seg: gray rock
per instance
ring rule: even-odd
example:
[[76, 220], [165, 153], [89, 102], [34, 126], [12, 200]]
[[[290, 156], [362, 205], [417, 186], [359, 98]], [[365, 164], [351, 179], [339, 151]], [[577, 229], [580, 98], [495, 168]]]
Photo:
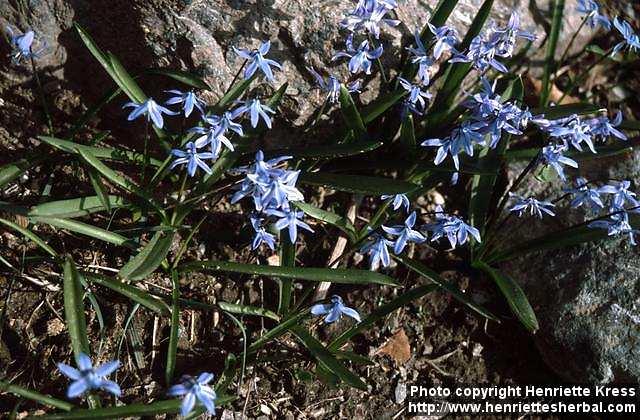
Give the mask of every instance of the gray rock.
[[[568, 381], [598, 383], [625, 382], [640, 382], [640, 253], [640, 249], [630, 245], [626, 237], [546, 252], [535, 253], [503, 265], [502, 269], [520, 283], [532, 304], [540, 323], [540, 328], [535, 338], [543, 359], [560, 375]], [[612, 158], [581, 165], [581, 174], [591, 180], [604, 180], [610, 178], [638, 180], [640, 175], [640, 151], [625, 157]], [[582, 210], [567, 210], [566, 200], [562, 209], [559, 205], [556, 218], [511, 226], [519, 237], [537, 236], [559, 228], [558, 224], [579, 223], [585, 220]], [[562, 194], [557, 185], [531, 183], [524, 188], [524, 193], [546, 198], [558, 197]]]
[[[289, 98], [286, 113], [295, 124], [301, 125], [322, 102], [322, 97], [313, 87], [313, 80], [305, 69], [307, 65], [345, 75], [345, 66], [330, 61], [334, 51], [342, 48], [344, 36], [339, 29], [339, 23], [347, 11], [353, 7], [352, 2], [330, 1], [311, 3], [307, 0], [142, 0], [134, 1], [30, 0], [28, 11], [20, 11], [10, 2], [0, 3], [0, 23], [32, 28], [51, 46], [51, 52], [41, 63], [71, 88], [82, 93], [81, 97], [94, 101], [103, 94], [110, 82], [78, 39], [71, 24], [74, 20], [84, 25], [103, 49], [111, 51], [134, 73], [158, 66], [197, 72], [213, 87], [213, 97], [220, 97], [243, 62], [232, 51], [232, 46], [256, 47], [261, 40], [270, 39], [273, 44], [271, 56], [284, 64], [284, 71], [278, 75], [278, 83], [289, 81]], [[401, 0], [397, 13], [403, 24], [398, 29], [386, 28], [383, 35], [386, 52], [385, 57], [387, 68], [393, 67], [400, 54], [400, 35], [410, 36], [414, 28], [422, 26], [429, 17], [430, 7], [420, 0]], [[549, 0], [496, 0], [491, 17], [503, 23], [514, 8], [522, 15], [522, 26], [539, 34], [538, 44], [542, 42], [548, 22]], [[483, 0], [461, 0], [448, 22], [457, 27], [463, 35]], [[560, 43], [564, 45], [581, 20], [574, 11], [576, 0], [567, 0], [566, 5], [565, 24]], [[574, 46], [580, 49], [591, 35], [587, 28]], [[371, 96], [364, 93], [363, 101], [371, 100]], [[150, 85], [149, 92], [155, 93], [154, 85]]]

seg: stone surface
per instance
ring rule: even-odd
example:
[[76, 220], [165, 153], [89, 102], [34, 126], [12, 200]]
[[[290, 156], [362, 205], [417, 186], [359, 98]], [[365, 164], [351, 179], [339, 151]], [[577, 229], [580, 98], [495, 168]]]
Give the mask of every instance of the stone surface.
[[[536, 342], [546, 362], [560, 375], [569, 381], [599, 383], [626, 382], [640, 383], [640, 253], [640, 249], [630, 245], [626, 239], [621, 238], [552, 251], [535, 253], [503, 265], [503, 269], [519, 282], [527, 294], [540, 322], [540, 329], [536, 335]], [[637, 181], [640, 176], [640, 151], [623, 157], [611, 158], [601, 162], [581, 165], [581, 174], [591, 180], [628, 179]], [[556, 218], [516, 225], [519, 237], [537, 236], [572, 223], [579, 223], [585, 220], [582, 210], [568, 210], [566, 203], [558, 208]], [[563, 195], [557, 185], [531, 183], [521, 192], [551, 199]]]
[[[278, 75], [278, 83], [289, 81], [287, 109], [289, 119], [299, 126], [307, 119], [322, 101], [322, 96], [313, 87], [313, 79], [304, 67], [310, 65], [320, 70], [344, 74], [345, 66], [330, 61], [333, 53], [343, 47], [344, 34], [339, 29], [339, 21], [352, 6], [352, 2], [295, 0], [137, 0], [90, 1], [76, 0], [30, 0], [27, 10], [20, 10], [14, 5], [22, 2], [0, 2], [0, 24], [35, 29], [50, 47], [50, 53], [40, 61], [50, 74], [63, 81], [63, 85], [75, 91], [90, 103], [101, 96], [110, 82], [78, 39], [71, 22], [76, 21], [85, 26], [101, 47], [114, 53], [131, 72], [138, 73], [152, 67], [166, 67], [194, 72], [203, 77], [213, 88], [212, 96], [220, 97], [243, 62], [232, 51], [232, 46], [256, 47], [261, 40], [271, 39], [273, 46], [270, 55], [284, 64], [284, 71]], [[398, 17], [404, 22], [396, 29], [386, 27], [383, 37], [386, 53], [383, 57], [389, 69], [400, 54], [400, 36], [409, 36], [413, 29], [423, 25], [437, 1], [399, 0]], [[521, 14], [523, 27], [539, 33], [538, 45], [545, 37], [545, 29], [548, 25], [548, 0], [496, 0], [491, 17], [503, 23], [514, 8]], [[483, 0], [461, 0], [448, 22], [457, 27], [463, 35]], [[567, 0], [566, 5], [566, 21], [561, 40], [561, 46], [581, 21], [574, 11], [576, 0]], [[582, 47], [591, 34], [584, 30], [584, 36], [577, 39], [576, 48]], [[154, 93], [154, 82], [142, 80], [149, 93]], [[365, 94], [364, 101], [371, 98]]]

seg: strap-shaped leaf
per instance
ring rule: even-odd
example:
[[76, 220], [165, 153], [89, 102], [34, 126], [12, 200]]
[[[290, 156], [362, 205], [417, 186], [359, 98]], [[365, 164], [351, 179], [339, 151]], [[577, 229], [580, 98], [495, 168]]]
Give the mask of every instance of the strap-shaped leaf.
[[565, 0], [553, 0], [552, 6], [553, 8], [553, 14], [550, 32], [547, 41], [547, 47], [544, 65], [542, 84], [542, 90], [539, 101], [541, 106], [546, 106], [548, 101], [551, 90], [552, 76], [555, 72], [557, 67], [556, 59], [555, 58], [557, 46], [563, 22], [564, 9], [565, 5]]
[[325, 145], [317, 147], [312, 146], [303, 148], [291, 148], [267, 151], [264, 152], [268, 157], [275, 156], [279, 156], [287, 154], [299, 158], [321, 159], [328, 158], [341, 158], [363, 154], [377, 149], [385, 143], [379, 141], [369, 140], [355, 143], [344, 143], [332, 145]]
[[[136, 418], [165, 414], [176, 413], [180, 412], [181, 399], [175, 399], [158, 401], [150, 403], [140, 403], [92, 409], [78, 409], [72, 410], [66, 413], [55, 414], [33, 417], [28, 417], [31, 419], [54, 420], [85, 420], [90, 419], [94, 420], [113, 419]], [[214, 402], [217, 408], [235, 399], [235, 397], [225, 396], [218, 396]], [[200, 416], [204, 410], [199, 405], [194, 411]]]
[[339, 99], [342, 114], [346, 124], [353, 132], [356, 140], [365, 139], [367, 136], [367, 131], [361, 116], [352, 98], [350, 93], [344, 85], [341, 85]]
[[171, 247], [174, 235], [174, 231], [157, 231], [150, 241], [142, 248], [138, 254], [134, 257], [118, 271], [118, 276], [124, 279], [135, 281], [144, 279], [158, 268], [167, 255]]
[[73, 261], [70, 256], [66, 256], [64, 264], [63, 287], [65, 319], [71, 342], [72, 348], [77, 359], [81, 353], [90, 355], [90, 349], [87, 334], [87, 329], [83, 301], [83, 294], [80, 275]]
[[[87, 196], [78, 198], [48, 202], [31, 207], [28, 212], [28, 216], [33, 217], [50, 217], [67, 218], [82, 217], [97, 212], [108, 210], [103, 204], [101, 199], [96, 196]], [[110, 195], [107, 197], [111, 209], [122, 208], [130, 205], [122, 197]]]
[[202, 79], [187, 72], [182, 71], [178, 70], [168, 69], [162, 69], [152, 69], [148, 71], [148, 73], [166, 76], [171, 78], [186, 85], [193, 87], [197, 89], [206, 90], [211, 90], [210, 86]]
[[87, 281], [94, 283], [112, 290], [133, 301], [155, 312], [160, 315], [167, 316], [170, 314], [168, 305], [160, 299], [141, 289], [113, 278], [94, 273], [83, 272], [82, 274]]
[[73, 232], [92, 237], [96, 239], [117, 245], [135, 249], [138, 247], [130, 239], [114, 232], [108, 231], [89, 224], [70, 219], [59, 218], [55, 217], [31, 217], [30, 220], [36, 223], [44, 223], [56, 227], [69, 230]]
[[107, 212], [111, 212], [111, 207], [107, 192], [105, 187], [101, 180], [99, 175], [94, 167], [88, 167], [87, 172], [91, 183], [96, 195]]
[[[472, 67], [471, 63], [455, 63], [448, 66], [446, 73], [446, 78], [442, 88], [438, 90], [433, 109], [449, 109], [453, 104], [457, 94], [462, 85], [464, 80]], [[465, 36], [460, 45], [456, 47], [460, 51], [465, 51], [470, 45], [472, 40], [481, 32], [493, 6], [494, 0], [485, 0], [475, 16]]]
[[236, 100], [241, 97], [244, 92], [250, 87], [252, 81], [256, 79], [258, 72], [256, 72], [252, 77], [248, 79], [244, 79], [237, 83], [229, 89], [227, 93], [213, 106], [213, 111], [218, 113], [222, 112], [230, 105]]
[[371, 122], [390, 108], [399, 102], [407, 93], [403, 88], [395, 91], [387, 93], [377, 99], [365, 107], [361, 113], [362, 120], [366, 124]]
[[356, 229], [352, 222], [345, 217], [339, 216], [338, 214], [324, 210], [305, 202], [294, 202], [294, 205], [308, 215], [316, 219], [330, 224], [338, 228], [344, 232], [353, 243], [356, 239]]
[[[139, 164], [144, 161], [144, 155], [136, 152], [117, 148], [100, 147], [83, 145], [70, 141], [48, 136], [37, 136], [40, 140], [60, 150], [77, 155], [79, 154], [78, 150], [82, 150], [99, 159], [104, 159], [117, 161], [128, 162]], [[164, 163], [154, 158], [149, 158], [149, 164], [156, 167], [160, 166]]]
[[256, 265], [222, 261], [197, 261], [186, 263], [178, 267], [180, 272], [187, 272], [199, 270], [208, 270], [222, 272], [231, 272], [247, 274], [259, 276], [265, 276], [294, 279], [318, 282], [327, 282], [345, 284], [376, 284], [398, 286], [393, 279], [383, 274], [366, 270], [346, 269], [315, 268], [299, 267], [288, 267], [261, 265]]
[[299, 326], [293, 329], [294, 334], [309, 351], [322, 365], [340, 378], [344, 382], [358, 389], [366, 390], [367, 388], [366, 384], [357, 376], [349, 370], [339, 361], [333, 356], [333, 354], [317, 340], [306, 330]]
[[52, 256], [57, 258], [58, 254], [48, 244], [37, 235], [30, 230], [23, 227], [11, 221], [1, 218], [0, 219], [0, 223], [18, 232], [28, 239], [32, 241]]
[[226, 302], [218, 302], [218, 306], [223, 310], [234, 314], [251, 315], [269, 318], [276, 321], [280, 321], [280, 317], [272, 311], [262, 308], [253, 306], [237, 304]]
[[442, 289], [451, 294], [454, 298], [479, 314], [487, 318], [497, 322], [501, 322], [498, 318], [482, 306], [475, 303], [471, 300], [453, 284], [443, 279], [442, 277], [419, 262], [403, 256], [394, 256], [395, 259], [411, 270], [422, 276], [438, 285]]
[[415, 128], [414, 127], [413, 117], [411, 113], [407, 113], [403, 119], [400, 128], [400, 139], [407, 152], [410, 152], [414, 150], [416, 146]]
[[331, 342], [328, 348], [332, 352], [337, 350], [355, 335], [365, 330], [381, 319], [397, 309], [414, 301], [429, 293], [438, 290], [439, 286], [434, 283], [429, 285], [419, 286], [408, 291], [389, 302], [376, 308], [375, 310], [361, 321], [341, 334]]
[[67, 411], [73, 409], [74, 405], [65, 401], [60, 400], [14, 384], [0, 380], [0, 393], [7, 392], [23, 398], [37, 402], [41, 404], [61, 409]]
[[40, 153], [36, 154], [34, 153], [33, 155], [4, 165], [0, 167], [0, 188], [1, 188], [19, 177], [28, 170], [40, 164], [48, 158], [48, 155]]
[[536, 316], [521, 287], [512, 279], [481, 261], [475, 261], [474, 266], [485, 272], [494, 280], [505, 297], [512, 311], [526, 328], [530, 331], [534, 333], [539, 329], [539, 325]]
[[299, 181], [304, 184], [324, 186], [336, 190], [369, 195], [389, 195], [407, 193], [414, 190], [420, 186], [409, 182], [389, 178], [355, 175], [337, 174], [333, 174], [317, 172], [307, 172], [300, 175]]
[[604, 112], [607, 110], [599, 106], [588, 103], [571, 103], [573, 104], [558, 105], [550, 107], [543, 107], [532, 110], [533, 115], [543, 114], [545, 118], [550, 120], [562, 118], [570, 116], [574, 114], [580, 115]]
[[289, 331], [294, 327], [300, 324], [303, 320], [311, 315], [309, 310], [304, 310], [294, 315], [291, 315], [275, 327], [264, 334], [248, 347], [247, 351], [248, 355], [254, 353], [269, 342], [283, 335]]

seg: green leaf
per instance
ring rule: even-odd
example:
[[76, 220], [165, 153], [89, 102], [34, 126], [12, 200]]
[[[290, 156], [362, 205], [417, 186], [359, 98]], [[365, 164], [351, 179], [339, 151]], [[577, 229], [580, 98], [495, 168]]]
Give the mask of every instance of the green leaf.
[[413, 117], [411, 113], [407, 113], [405, 117], [403, 118], [400, 129], [400, 139], [405, 149], [409, 152], [415, 149], [416, 145], [415, 130], [414, 126]]
[[[464, 80], [472, 67], [471, 63], [455, 63], [447, 67], [446, 74], [447, 76], [444, 83], [438, 92], [434, 102], [434, 109], [447, 109], [451, 108], [458, 92], [462, 86]], [[494, 0], [485, 0], [475, 16], [465, 36], [460, 45], [456, 47], [459, 51], [465, 51], [470, 45], [472, 40], [481, 32], [493, 6]]]
[[[79, 150], [82, 150], [91, 155], [99, 159], [103, 159], [140, 164], [144, 161], [144, 155], [140, 153], [117, 148], [112, 148], [89, 146], [83, 145], [70, 141], [48, 136], [37, 136], [40, 140], [60, 150], [74, 154], [79, 155]], [[150, 158], [148, 163], [153, 166], [158, 167], [162, 165], [162, 162], [154, 158]]]
[[92, 166], [86, 169], [93, 188], [96, 193], [96, 195], [107, 212], [111, 211], [110, 201], [107, 193], [98, 173]]
[[120, 269], [118, 276], [123, 279], [134, 281], [142, 280], [155, 271], [166, 257], [171, 247], [175, 231], [166, 232], [161, 230], [155, 233], [149, 243], [142, 248], [139, 253]]
[[[138, 418], [146, 416], [153, 416], [162, 414], [177, 413], [180, 411], [181, 400], [176, 398], [169, 400], [162, 400], [147, 404], [141, 403], [93, 409], [80, 409], [72, 410], [66, 413], [27, 417], [29, 419], [56, 420], [118, 419], [130, 418], [131, 417]], [[225, 396], [218, 396], [215, 401], [216, 407], [219, 407], [234, 399], [233, 397]], [[202, 412], [201, 408], [197, 406], [196, 411], [200, 410]]]
[[365, 124], [368, 124], [377, 118], [407, 95], [407, 91], [400, 89], [395, 91], [387, 93], [377, 99], [370, 104], [365, 106], [361, 114], [362, 119]]
[[454, 298], [482, 316], [497, 322], [500, 322], [499, 318], [494, 315], [482, 306], [475, 303], [471, 300], [453, 284], [445, 280], [439, 275], [425, 266], [421, 263], [403, 256], [394, 256], [395, 259], [414, 272], [438, 285], [442, 289], [451, 294]]
[[176, 360], [180, 322], [180, 308], [179, 304], [180, 296], [180, 284], [178, 274], [175, 270], [171, 270], [172, 288], [172, 297], [171, 314], [170, 335], [167, 353], [167, 359], [165, 369], [165, 381], [167, 385], [171, 385], [174, 374], [176, 364]]
[[[33, 217], [50, 217], [67, 218], [82, 217], [97, 212], [107, 210], [101, 199], [96, 196], [89, 196], [77, 198], [48, 202], [31, 207], [28, 212], [28, 216]], [[122, 197], [110, 195], [105, 198], [107, 198], [111, 209], [125, 207], [129, 205]]]
[[343, 85], [341, 85], [339, 99], [342, 114], [346, 124], [353, 132], [356, 140], [366, 139], [367, 135], [367, 131], [361, 116], [347, 88]]
[[[607, 235], [607, 231], [602, 229], [594, 229], [581, 224], [581, 225], [543, 235], [539, 237], [531, 239], [502, 251], [497, 251], [486, 258], [487, 262], [491, 264], [510, 260], [523, 255], [534, 252], [543, 250], [547, 251], [569, 247], [585, 243], [614, 238]], [[630, 225], [635, 229], [640, 228], [640, 220], [636, 217], [631, 216]]]
[[83, 300], [83, 293], [81, 285], [80, 276], [74, 263], [70, 256], [66, 256], [64, 264], [63, 286], [64, 304], [65, 319], [75, 357], [78, 358], [81, 353], [90, 355], [90, 349], [87, 335], [87, 331]]
[[419, 286], [408, 291], [398, 297], [387, 303], [378, 307], [360, 322], [345, 331], [332, 341], [328, 347], [329, 350], [333, 352], [337, 350], [355, 335], [367, 329], [378, 321], [397, 309], [410, 303], [436, 290], [440, 287], [434, 283], [429, 285]]
[[418, 188], [418, 185], [409, 182], [388, 178], [355, 175], [337, 174], [333, 174], [316, 172], [308, 173], [309, 172], [300, 174], [299, 181], [304, 184], [324, 186], [330, 188], [341, 191], [377, 196], [382, 195], [390, 195], [407, 193]]
[[162, 69], [152, 69], [148, 71], [148, 73], [166, 76], [184, 84], [190, 86], [194, 88], [208, 91], [211, 90], [210, 86], [202, 79], [191, 74], [183, 71], [170, 69]]
[[111, 77], [115, 81], [117, 77], [114, 71], [108, 58], [98, 46], [92, 38], [84, 28], [77, 23], [73, 23], [75, 28], [79, 34], [81, 39], [87, 47], [92, 54], [98, 61]]
[[11, 221], [1, 218], [0, 219], [0, 223], [18, 232], [28, 239], [35, 243], [52, 256], [55, 258], [59, 255], [48, 244], [37, 235], [31, 231]]
[[[296, 250], [295, 242], [291, 242], [289, 236], [283, 230], [279, 232], [280, 246], [279, 259], [280, 267], [290, 269], [294, 269], [295, 266]], [[279, 314], [286, 315], [289, 311], [293, 294], [293, 279], [291, 278], [282, 277], [279, 281], [279, 289], [278, 312]]]
[[329, 370], [336, 375], [343, 381], [351, 386], [359, 389], [366, 390], [367, 388], [366, 384], [357, 376], [349, 370], [331, 354], [331, 352], [312, 336], [308, 331], [301, 327], [297, 326], [292, 330], [294, 334], [299, 340], [320, 363]]
[[280, 317], [278, 315], [271, 311], [260, 307], [256, 307], [247, 305], [236, 304], [225, 302], [219, 301], [218, 306], [224, 311], [229, 312], [235, 314], [250, 315], [264, 317], [272, 319], [276, 321], [280, 321]]
[[379, 273], [366, 270], [344, 269], [289, 267], [258, 265], [221, 261], [209, 261], [197, 261], [184, 264], [179, 267], [179, 271], [184, 273], [199, 270], [208, 270], [220, 272], [231, 272], [247, 274], [259, 276], [267, 276], [283, 278], [304, 280], [318, 282], [327, 282], [345, 284], [376, 284], [398, 286], [393, 279], [385, 275]]
[[42, 156], [42, 152], [37, 155], [31, 155], [26, 158], [20, 159], [15, 162], [6, 164], [0, 167], [0, 188], [15, 180], [28, 170], [40, 164], [48, 158], [48, 155]]
[[31, 217], [30, 219], [35, 223], [42, 223], [77, 233], [120, 246], [124, 246], [135, 250], [137, 247], [134, 243], [127, 238], [119, 234], [102, 229], [92, 225], [70, 219], [59, 218], [55, 217]]
[[[610, 157], [632, 152], [634, 148], [640, 146], [640, 139], [636, 138], [625, 141], [617, 141], [611, 145], [595, 145], [596, 154], [589, 151], [580, 152], [572, 149], [564, 155], [570, 157], [579, 162], [584, 161], [593, 160]], [[537, 156], [540, 151], [540, 148], [530, 148], [528, 149], [510, 150], [506, 152], [506, 159], [509, 161], [530, 160]]]
[[0, 393], [8, 392], [17, 396], [23, 398], [37, 402], [41, 404], [61, 409], [67, 411], [73, 409], [73, 404], [51, 397], [11, 383], [0, 380]]
[[252, 82], [257, 76], [258, 72], [256, 72], [252, 77], [246, 80], [242, 80], [228, 90], [228, 91], [218, 102], [213, 108], [214, 112], [222, 112], [231, 104], [237, 99], [241, 97], [244, 92], [249, 88]]
[[316, 147], [312, 146], [303, 148], [291, 148], [268, 151], [264, 152], [268, 156], [280, 156], [284, 154], [288, 154], [298, 158], [312, 158], [316, 159], [335, 158], [341, 158], [363, 154], [377, 149], [383, 145], [383, 142], [371, 140], [366, 141], [326, 145]]
[[168, 316], [170, 313], [168, 305], [163, 301], [155, 297], [148, 292], [131, 285], [121, 282], [116, 279], [94, 273], [83, 272], [82, 275], [88, 281], [110, 289], [115, 292], [163, 316]]
[[122, 93], [122, 89], [115, 87], [115, 88], [106, 93], [97, 103], [88, 108], [69, 131], [66, 136], [68, 138], [73, 138], [105, 105], [109, 103], [118, 96]]
[[587, 103], [575, 103], [571, 104], [561, 105], [543, 108], [537, 108], [531, 111], [535, 115], [543, 114], [546, 119], [552, 120], [567, 117], [575, 114], [580, 115], [604, 112], [607, 110], [599, 106]]
[[356, 229], [352, 222], [346, 218], [338, 215], [332, 212], [326, 211], [310, 204], [303, 202], [293, 202], [294, 205], [308, 215], [316, 219], [330, 224], [342, 230], [348, 237], [351, 242], [355, 242], [356, 238]]
[[283, 321], [275, 327], [264, 334], [248, 347], [247, 353], [250, 354], [254, 353], [270, 341], [275, 339], [285, 334], [292, 328], [300, 324], [303, 320], [311, 315], [308, 309], [307, 309], [291, 316]]
[[553, 0], [553, 14], [550, 32], [547, 41], [547, 47], [544, 65], [542, 84], [542, 92], [540, 98], [540, 106], [546, 106], [548, 102], [549, 96], [551, 89], [551, 76], [556, 73], [557, 65], [555, 57], [558, 41], [563, 22], [564, 9], [565, 5], [565, 0]]
[[485, 272], [494, 280], [505, 297], [511, 309], [525, 327], [534, 334], [539, 329], [539, 325], [536, 316], [523, 291], [519, 285], [512, 279], [481, 261], [475, 261], [474, 266]]
[[106, 56], [108, 60], [115, 76], [115, 81], [121, 88], [134, 102], [141, 103], [145, 102], [148, 98], [147, 96], [127, 71], [119, 60], [111, 53], [107, 51]]

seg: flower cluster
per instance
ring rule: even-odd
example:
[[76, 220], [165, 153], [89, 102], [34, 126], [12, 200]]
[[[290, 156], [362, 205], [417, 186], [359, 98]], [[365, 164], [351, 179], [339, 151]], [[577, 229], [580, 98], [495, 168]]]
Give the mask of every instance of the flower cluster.
[[[63, 363], [58, 363], [58, 370], [73, 381], [67, 390], [67, 398], [76, 398], [89, 391], [102, 389], [118, 397], [122, 394], [119, 384], [104, 378], [119, 368], [121, 364], [118, 360], [109, 361], [94, 368], [88, 355], [80, 353], [76, 361], [78, 369]], [[196, 379], [186, 375], [181, 378], [181, 383], [168, 389], [167, 396], [182, 396], [181, 414], [184, 418], [194, 409], [196, 400], [200, 402], [210, 414], [215, 414], [215, 406], [216, 392], [207, 384], [215, 377], [211, 373], [203, 372]]]
[[484, 72], [491, 68], [502, 73], [507, 73], [508, 71], [504, 64], [498, 59], [512, 57], [517, 39], [521, 38], [531, 42], [536, 39], [535, 35], [529, 32], [520, 29], [520, 19], [518, 13], [514, 11], [511, 15], [509, 20], [506, 26], [501, 28], [493, 25], [483, 33], [475, 37], [470, 44], [469, 48], [464, 52], [455, 51], [454, 56], [449, 62], [455, 63], [458, 62], [471, 63], [476, 70], [480, 72]]
[[273, 250], [275, 246], [275, 237], [266, 231], [265, 226], [266, 221], [269, 217], [277, 219], [274, 225], [276, 229], [281, 230], [287, 228], [291, 243], [296, 243], [298, 228], [313, 232], [309, 225], [302, 221], [303, 213], [295, 210], [291, 203], [297, 201], [304, 201], [304, 195], [295, 187], [300, 171], [294, 171], [281, 168], [279, 164], [291, 158], [291, 156], [282, 156], [265, 161], [263, 151], [257, 151], [255, 158], [255, 164], [235, 169], [236, 173], [245, 175], [244, 181], [238, 186], [238, 190], [232, 197], [232, 203], [236, 203], [248, 195], [252, 197], [255, 210], [250, 217], [252, 226], [255, 232], [252, 248], [257, 249], [263, 242]]
[[[435, 242], [444, 237], [448, 239], [452, 248], [462, 245], [468, 241], [469, 236], [473, 237], [477, 242], [481, 242], [480, 231], [466, 223], [459, 217], [446, 214], [441, 206], [437, 206], [435, 213], [435, 220], [414, 230], [417, 219], [415, 211], [410, 213], [402, 224], [389, 227], [381, 225], [382, 232], [373, 231], [369, 234], [367, 242], [360, 248], [360, 253], [369, 255], [369, 265], [371, 270], [377, 270], [380, 266], [389, 267], [391, 258], [388, 247], [392, 247], [393, 253], [397, 255], [401, 254], [408, 243], [420, 244], [426, 242], [429, 232], [431, 236], [431, 242]], [[397, 195], [393, 200], [398, 202], [398, 209], [406, 196]]]

